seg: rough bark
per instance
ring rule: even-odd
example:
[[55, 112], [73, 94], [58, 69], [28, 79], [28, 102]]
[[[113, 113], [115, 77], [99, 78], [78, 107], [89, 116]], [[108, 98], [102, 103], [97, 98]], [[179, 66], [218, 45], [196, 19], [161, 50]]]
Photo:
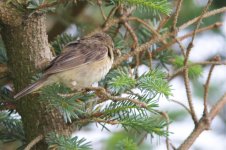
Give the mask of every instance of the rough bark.
[[0, 23], [2, 23], [6, 25], [15, 26], [17, 26], [21, 24], [22, 22], [22, 17], [21, 12], [20, 12], [10, 5], [7, 5], [5, 0], [4, 1], [0, 0]]
[[[52, 57], [51, 51], [50, 51], [46, 33], [46, 29], [45, 16], [42, 14], [33, 14], [33, 15], [23, 20], [23, 21], [20, 25], [16, 26], [3, 25], [2, 35], [7, 51], [9, 68], [11, 71], [15, 89], [16, 92], [20, 90], [26, 86], [30, 83], [37, 70], [43, 62], [49, 61]], [[27, 141], [29, 142], [37, 136], [41, 134], [45, 135], [47, 133], [53, 131], [62, 134], [67, 135], [71, 134], [70, 127], [65, 123], [61, 114], [56, 110], [51, 109], [51, 110], [38, 100], [38, 95], [33, 94], [22, 99], [18, 101], [17, 110], [21, 116]], [[45, 142], [41, 142], [33, 149], [42, 150], [47, 149]]]

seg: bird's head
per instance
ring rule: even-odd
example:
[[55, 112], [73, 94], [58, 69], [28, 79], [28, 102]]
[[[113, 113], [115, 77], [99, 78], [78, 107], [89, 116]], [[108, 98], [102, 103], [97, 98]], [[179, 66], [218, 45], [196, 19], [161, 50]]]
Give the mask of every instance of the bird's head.
[[109, 46], [114, 47], [114, 44], [112, 38], [107, 34], [103, 32], [98, 32], [100, 33], [96, 33], [91, 36], [91, 38], [102, 43], [103, 44], [105, 44]]

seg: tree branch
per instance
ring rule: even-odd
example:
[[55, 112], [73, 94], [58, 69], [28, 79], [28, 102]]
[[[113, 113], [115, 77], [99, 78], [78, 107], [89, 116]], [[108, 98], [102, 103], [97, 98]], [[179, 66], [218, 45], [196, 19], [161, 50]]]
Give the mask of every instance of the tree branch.
[[109, 99], [115, 101], [123, 101], [127, 100], [130, 101], [138, 106], [143, 108], [147, 108], [148, 107], [146, 103], [139, 101], [139, 100], [126, 97], [123, 97], [113, 96], [108, 93], [107, 93], [105, 89], [100, 87], [89, 87], [85, 89], [91, 91], [95, 91], [95, 93], [96, 93], [98, 97], [100, 97], [103, 102]]
[[[222, 12], [226, 12], [226, 7], [222, 7], [222, 8], [217, 9], [207, 12], [203, 15], [203, 19], [208, 17], [213, 16], [217, 14], [224, 13]], [[180, 30], [184, 29], [198, 21], [200, 16], [197, 17], [185, 23], [179, 27], [179, 31]]]
[[0, 23], [5, 24], [3, 25], [7, 25], [15, 27], [21, 24], [22, 22], [22, 13], [15, 8], [11, 5], [10, 4], [6, 4], [6, 0], [2, 0], [4, 1], [0, 1]]
[[226, 62], [218, 61], [214, 62], [216, 61], [203, 61], [205, 62], [200, 62], [189, 64], [186, 66], [182, 66], [184, 67], [180, 68], [171, 75], [168, 76], [168, 80], [170, 81], [171, 80], [179, 74], [183, 72], [185, 68], [189, 68], [193, 66], [200, 65], [226, 65]]
[[208, 121], [208, 123], [205, 116], [203, 116], [195, 128], [185, 141], [179, 146], [178, 150], [188, 150], [198, 137], [203, 131], [209, 129], [209, 122], [213, 122], [212, 121], [216, 116], [223, 108], [226, 104], [226, 92], [219, 101], [214, 105], [210, 111]]
[[[197, 125], [198, 121], [194, 108], [193, 103], [191, 92], [190, 82], [189, 79], [188, 72], [188, 68], [185, 68], [184, 73], [184, 82], [187, 96], [188, 102], [190, 109], [192, 117], [193, 120], [195, 125]], [[197, 24], [192, 36], [192, 39], [188, 46], [185, 56], [184, 62], [184, 66], [187, 66], [188, 64], [189, 56], [192, 49], [194, 40], [196, 36], [197, 31], [200, 26], [202, 20], [204, 15], [208, 9], [212, 2], [213, 1], [209, 0], [206, 6], [203, 10], [197, 21]]]
[[180, 12], [183, 1], [184, 0], [178, 0], [177, 2], [176, 11], [174, 17], [173, 24], [173, 28], [174, 32], [176, 30], [177, 20], [178, 22], [179, 12]]
[[[208, 76], [206, 82], [204, 86], [204, 104], [203, 102], [204, 106], [203, 116], [206, 116], [207, 118], [208, 113], [207, 104], [207, 100], [209, 88], [210, 81], [213, 71], [215, 67], [215, 64], [212, 64], [210, 68]], [[218, 56], [217, 55], [214, 59], [214, 60], [219, 62], [220, 61], [220, 57]]]
[[[177, 40], [181, 41], [193, 35], [194, 31], [191, 32], [183, 36], [179, 37], [178, 36], [176, 41], [175, 37], [171, 42], [169, 42], [165, 45], [156, 49], [155, 51], [158, 52], [163, 50], [169, 47], [177, 42]], [[213, 24], [202, 28], [198, 29], [196, 34], [202, 32], [216, 28], [217, 28], [223, 25], [223, 23], [221, 22], [217, 22]]]

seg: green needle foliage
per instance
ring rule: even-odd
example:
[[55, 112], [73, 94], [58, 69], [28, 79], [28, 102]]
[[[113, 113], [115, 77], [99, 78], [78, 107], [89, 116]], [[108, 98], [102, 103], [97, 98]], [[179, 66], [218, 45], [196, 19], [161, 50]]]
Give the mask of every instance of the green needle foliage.
[[21, 120], [11, 116], [9, 113], [4, 112], [0, 112], [0, 141], [5, 142], [21, 141], [21, 145], [19, 149], [22, 149], [25, 145], [25, 141], [26, 141], [24, 132]]
[[[66, 122], [72, 122], [72, 120], [76, 120], [78, 126], [82, 126], [84, 123], [95, 122], [99, 123], [103, 128], [107, 129], [106, 122], [111, 124], [112, 120], [115, 124], [121, 125], [126, 129], [130, 129], [132, 128], [138, 131], [144, 131], [151, 134], [156, 134], [162, 136], [167, 136], [166, 132], [164, 129], [166, 125], [165, 121], [162, 119], [156, 119], [161, 116], [156, 115], [157, 113], [156, 108], [157, 110], [158, 105], [156, 100], [162, 95], [167, 97], [171, 94], [171, 90], [166, 79], [165, 73], [157, 70], [150, 71], [146, 73], [141, 76], [136, 80], [129, 74], [128, 69], [124, 68], [120, 68], [112, 71], [107, 77], [109, 90], [110, 88], [113, 93], [119, 94], [128, 93], [127, 100], [119, 101], [114, 101], [110, 102], [107, 106], [98, 105], [98, 102], [93, 101], [95, 94], [90, 92], [86, 93], [73, 93], [70, 89], [58, 84], [51, 85], [46, 87], [42, 89], [40, 99], [49, 99], [49, 106], [59, 109], [64, 117]], [[142, 102], [147, 104], [147, 108], [140, 106], [129, 100], [131, 99], [136, 99]], [[135, 86], [140, 92], [132, 92]]]
[[125, 138], [127, 139], [124, 139], [119, 142], [115, 145], [115, 149], [120, 150], [138, 150], [138, 147], [136, 143], [131, 139]]
[[146, 95], [148, 95], [152, 97], [159, 96], [163, 96], [167, 97], [171, 95], [171, 90], [169, 85], [166, 79], [166, 74], [159, 70], [152, 70], [154, 71], [149, 71], [149, 72], [143, 75], [138, 79], [138, 83], [137, 87]]
[[[166, 121], [158, 112], [158, 102], [162, 96], [168, 98], [171, 94], [171, 88], [166, 78], [166, 73], [161, 71], [160, 69], [152, 69], [140, 76], [136, 76], [131, 64], [135, 64], [135, 58], [130, 61], [122, 63], [122, 66], [117, 69], [112, 69], [101, 83], [101, 87], [106, 87], [107, 94], [114, 95], [109, 100], [103, 99], [95, 92], [76, 92], [60, 84], [54, 84], [43, 88], [39, 91], [40, 93], [39, 100], [47, 105], [50, 111], [53, 109], [58, 109], [61, 113], [66, 123], [71, 124], [75, 123], [75, 125], [81, 128], [89, 123], [99, 123], [104, 129], [109, 130], [106, 125], [109, 124], [124, 128], [127, 131], [135, 131], [138, 133], [147, 133], [151, 135], [168, 136], [167, 132], [165, 129], [167, 125]], [[118, 4], [122, 4], [128, 8], [135, 6], [136, 10], [134, 14], [139, 11], [139, 15], [144, 14], [151, 14], [156, 11], [155, 15], [161, 13], [168, 15], [171, 11], [170, 5], [167, 0], [111, 0], [111, 5]], [[91, 150], [91, 143], [86, 141], [84, 138], [74, 137], [73, 138], [53, 133], [48, 133], [45, 138], [50, 150], [51, 149], [66, 150]], [[26, 145], [24, 133], [21, 121], [13, 118], [7, 119], [4, 117], [0, 117], [3, 118], [1, 121], [2, 130], [0, 130], [0, 140], [7, 141], [18, 140], [23, 141], [23, 145]], [[35, 12], [44, 13], [58, 7], [60, 5], [65, 3], [56, 0], [28, 0], [26, 7], [31, 14], [30, 18]], [[120, 49], [121, 54], [126, 54], [131, 51], [130, 47], [133, 40], [122, 33], [115, 34], [115, 31], [120, 29], [116, 27], [109, 29], [108, 33], [113, 37], [115, 48]], [[68, 43], [75, 40], [77, 38], [64, 33], [55, 38], [51, 45], [57, 56], [63, 51], [63, 47]], [[146, 28], [138, 23], [130, 26], [138, 29], [134, 31], [137, 36], [139, 44], [146, 42], [154, 35]], [[136, 150], [139, 148], [134, 141], [129, 139], [124, 139], [115, 146], [116, 149], [121, 150]], [[7, 62], [7, 58], [5, 54], [5, 50], [3, 45], [0, 41], [0, 62]], [[156, 44], [148, 49], [150, 50], [156, 49], [159, 45]], [[147, 59], [142, 59], [141, 64], [148, 64]], [[115, 100], [114, 97], [125, 98], [122, 100]], [[56, 5], [50, 5], [56, 2], [60, 2]], [[89, 2], [93, 2], [94, 5], [96, 2], [90, 0]], [[74, 0], [69, 0], [66, 4]], [[48, 5], [51, 7], [42, 7]], [[119, 15], [117, 11], [115, 15]], [[14, 1], [10, 0], [9, 3]], [[133, 100], [136, 100], [136, 104]]]
[[[168, 124], [164, 121], [160, 119], [154, 118], [147, 118], [144, 117], [140, 118], [131, 118], [125, 119], [120, 122], [125, 129], [128, 127], [132, 128], [138, 131], [142, 131], [140, 130], [141, 128], [143, 132], [144, 130], [145, 131], [150, 134], [151, 134], [155, 133], [156, 135], [163, 136], [167, 136], [168, 133], [164, 130], [164, 127], [168, 126], [166, 125]], [[160, 117], [161, 119], [161, 116], [157, 116]]]
[[42, 89], [40, 97], [40, 100], [43, 100], [48, 99], [49, 101], [49, 106], [59, 109], [63, 116], [66, 122], [71, 122], [72, 119], [77, 119], [85, 114], [85, 102], [86, 100], [91, 98], [93, 96], [90, 94], [85, 95], [81, 93], [79, 93], [71, 94], [71, 90], [68, 88], [64, 86], [58, 84], [54, 84], [46, 87]]
[[[189, 78], [194, 79], [196, 79], [201, 76], [203, 72], [203, 67], [202, 69], [201, 65], [194, 65], [196, 66], [189, 67], [188, 72]], [[182, 68], [184, 65], [184, 58], [182, 57], [176, 56], [173, 61], [173, 65], [174, 65], [176, 69]], [[192, 64], [192, 63], [190, 60], [188, 64]]]
[[65, 150], [89, 150], [93, 149], [91, 147], [91, 142], [85, 142], [87, 141], [83, 138], [81, 139], [80, 140], [77, 136], [72, 138], [60, 135], [54, 133], [50, 133], [46, 136], [46, 140], [49, 146], [48, 148], [50, 149]]
[[117, 94], [120, 93], [122, 93], [134, 87], [135, 87], [136, 81], [134, 78], [129, 76], [129, 73], [127, 68], [119, 68], [121, 69], [114, 70], [110, 72], [106, 78], [108, 79], [112, 79], [108, 82], [109, 89], [113, 92]]
[[113, 3], [117, 3], [118, 2], [131, 6], [136, 6], [139, 11], [151, 12], [150, 11], [150, 10], [163, 13], [169, 15], [171, 11], [171, 8], [167, 0], [112, 0]]
[[167, 97], [171, 95], [171, 90], [166, 79], [166, 74], [163, 72], [159, 70], [153, 70], [146, 73], [141, 76], [137, 79], [135, 80], [129, 73], [128, 69], [124, 68], [119, 68], [119, 69], [111, 71], [107, 76], [106, 78], [109, 79], [108, 84], [109, 89], [114, 93], [118, 93], [117, 94], [125, 92], [130, 90], [135, 87], [139, 89], [143, 94], [143, 96], [142, 97], [146, 95], [150, 96], [153, 98], [159, 95], [159, 96], [163, 95], [163, 96]]

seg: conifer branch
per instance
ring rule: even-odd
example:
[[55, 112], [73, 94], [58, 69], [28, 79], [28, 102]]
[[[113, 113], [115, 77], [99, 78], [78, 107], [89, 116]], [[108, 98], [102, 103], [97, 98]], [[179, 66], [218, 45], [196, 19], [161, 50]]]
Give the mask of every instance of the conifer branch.
[[209, 126], [212, 121], [216, 116], [224, 107], [226, 104], [226, 94], [224, 94], [211, 109], [208, 115], [208, 121], [205, 119], [207, 119], [206, 116], [203, 116], [200, 120], [197, 125], [192, 132], [183, 143], [179, 146], [178, 150], [188, 150], [198, 137], [204, 130], [208, 130], [209, 128]]
[[86, 88], [86, 90], [93, 91], [95, 91], [98, 96], [99, 97], [100, 97], [102, 102], [103, 102], [110, 99], [110, 100], [117, 101], [123, 101], [127, 100], [130, 101], [135, 104], [139, 107], [146, 108], [148, 108], [147, 104], [136, 99], [135, 99], [124, 97], [113, 96], [111, 95], [107, 92], [106, 91], [104, 88], [98, 87], [88, 87], [90, 88]]

